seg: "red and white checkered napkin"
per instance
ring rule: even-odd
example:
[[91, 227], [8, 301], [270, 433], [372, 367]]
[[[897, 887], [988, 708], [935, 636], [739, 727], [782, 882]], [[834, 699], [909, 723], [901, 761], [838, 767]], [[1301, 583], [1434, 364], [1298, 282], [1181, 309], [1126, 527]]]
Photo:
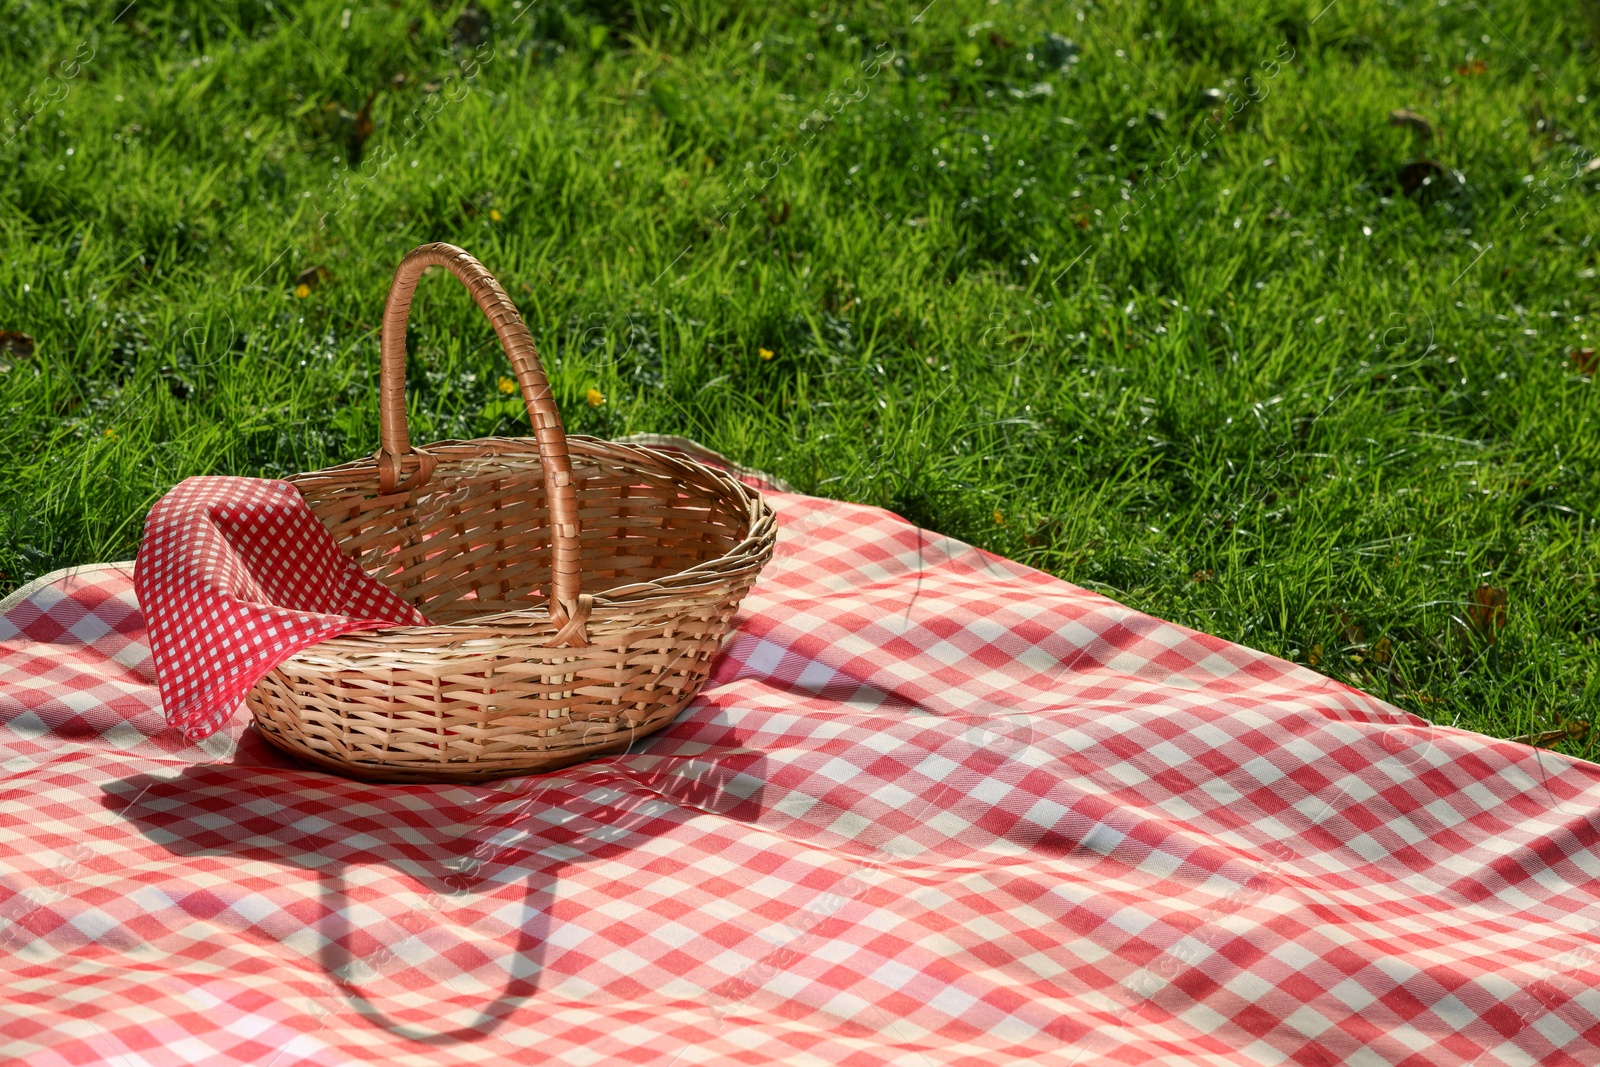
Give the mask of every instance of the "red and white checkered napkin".
[[198, 746], [163, 728], [126, 565], [49, 578], [0, 608], [0, 1062], [10, 1067], [419, 1067], [844, 1065], [848, 1067], [1248, 1067], [1600, 1065], [1600, 767], [1572, 757], [1436, 726], [1285, 661], [1174, 625], [869, 508], [768, 490], [780, 522], [777, 552], [745, 602], [707, 688], [673, 725], [626, 753], [541, 775], [476, 786], [368, 784], [305, 768], [267, 746], [240, 718]]
[[173, 488], [149, 512], [137, 560], [134, 586], [146, 623], [166, 720], [196, 742], [218, 731], [257, 681], [289, 656], [313, 643], [350, 631], [397, 625], [427, 625], [425, 617], [344, 555], [301, 495], [288, 482], [234, 477], [192, 477]]

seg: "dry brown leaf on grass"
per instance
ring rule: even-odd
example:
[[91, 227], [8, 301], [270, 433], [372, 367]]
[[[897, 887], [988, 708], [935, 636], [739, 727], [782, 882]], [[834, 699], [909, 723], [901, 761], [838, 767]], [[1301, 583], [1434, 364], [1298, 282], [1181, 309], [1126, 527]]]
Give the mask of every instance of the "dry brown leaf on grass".
[[1489, 644], [1494, 644], [1506, 622], [1508, 598], [1505, 590], [1485, 585], [1475, 590], [1472, 595], [1472, 602], [1467, 609], [1468, 619], [1473, 629]]
[[379, 90], [373, 88], [364, 102], [362, 107], [356, 114], [354, 120], [354, 134], [363, 144], [371, 135], [374, 129], [371, 115], [371, 107]]
[[1037, 522], [1033, 531], [1024, 536], [1024, 543], [1031, 547], [1037, 547], [1041, 545], [1053, 543], [1059, 535], [1061, 528], [1060, 519], [1053, 517], [1047, 517]]
[[1536, 747], [1541, 747], [1563, 740], [1581, 740], [1587, 736], [1591, 727], [1590, 723], [1580, 720], [1573, 720], [1563, 724], [1552, 730], [1516, 736], [1508, 740]]
[[1334, 620], [1338, 627], [1341, 637], [1347, 645], [1357, 645], [1365, 640], [1364, 628], [1347, 613], [1341, 609], [1337, 609], [1333, 612]]
[[308, 267], [295, 276], [294, 282], [297, 287], [303, 285], [314, 289], [320, 285], [332, 282], [332, 275], [327, 267], [319, 264]]
[[20, 331], [0, 330], [0, 372], [9, 372], [15, 359], [32, 357], [35, 347], [34, 339], [29, 335]]
[[33, 337], [21, 331], [0, 330], [0, 353], [26, 358], [32, 355], [35, 349], [35, 341]]
[[1409, 109], [1401, 108], [1390, 111], [1387, 120], [1389, 124], [1409, 129], [1423, 140], [1431, 140], [1434, 132], [1431, 123], [1421, 115]]
[[477, 8], [468, 5], [459, 15], [451, 28], [451, 36], [458, 45], [469, 48], [473, 48], [482, 43], [490, 28], [490, 20], [488, 14]]
[[1593, 374], [1597, 368], [1597, 351], [1593, 348], [1576, 348], [1571, 350], [1569, 354], [1579, 373], [1586, 374]]
[[1418, 159], [1402, 166], [1397, 170], [1396, 175], [1403, 192], [1408, 195], [1418, 196], [1428, 193], [1436, 193], [1444, 188], [1448, 175], [1444, 167], [1430, 159]]
[[373, 133], [374, 127], [371, 115], [372, 106], [379, 90], [375, 88], [371, 91], [360, 109], [353, 117], [352, 125], [346, 143], [348, 160], [351, 166], [358, 164], [361, 160], [366, 142]]

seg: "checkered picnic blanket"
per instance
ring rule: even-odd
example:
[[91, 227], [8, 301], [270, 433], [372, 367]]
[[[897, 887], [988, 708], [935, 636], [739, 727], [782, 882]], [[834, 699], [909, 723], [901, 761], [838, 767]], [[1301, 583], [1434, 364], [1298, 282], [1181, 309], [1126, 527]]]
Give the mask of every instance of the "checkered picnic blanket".
[[1293, 664], [1134, 612], [1104, 597], [912, 526], [883, 510], [771, 491], [781, 524], [776, 557], [745, 604], [708, 688], [674, 726], [627, 753], [552, 774], [475, 787], [367, 785], [298, 766], [264, 745], [242, 716], [199, 745], [165, 728], [128, 563], [54, 575], [0, 606], [0, 1060], [21, 1065], [223, 1065], [826, 1064], [1600, 1064], [1600, 766], [1427, 723]]

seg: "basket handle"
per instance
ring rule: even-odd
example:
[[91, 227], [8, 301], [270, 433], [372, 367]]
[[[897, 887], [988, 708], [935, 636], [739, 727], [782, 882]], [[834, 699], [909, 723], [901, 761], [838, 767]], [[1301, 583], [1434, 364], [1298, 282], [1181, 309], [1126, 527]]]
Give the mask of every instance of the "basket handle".
[[[446, 267], [467, 286], [477, 303], [490, 320], [513, 367], [537, 439], [548, 504], [552, 546], [551, 617], [561, 629], [562, 640], [583, 639], [589, 597], [580, 598], [578, 509], [566, 437], [560, 416], [529, 330], [508, 295], [482, 264], [463, 249], [446, 243], [433, 243], [413, 249], [402, 259], [388, 294], [381, 327], [380, 418], [381, 447], [376, 455], [381, 493], [415, 489], [426, 483], [435, 465], [432, 455], [410, 444], [405, 406], [406, 328], [415, 287], [426, 267], [436, 265]], [[416, 455], [420, 465], [414, 476], [398, 485], [403, 456]]]

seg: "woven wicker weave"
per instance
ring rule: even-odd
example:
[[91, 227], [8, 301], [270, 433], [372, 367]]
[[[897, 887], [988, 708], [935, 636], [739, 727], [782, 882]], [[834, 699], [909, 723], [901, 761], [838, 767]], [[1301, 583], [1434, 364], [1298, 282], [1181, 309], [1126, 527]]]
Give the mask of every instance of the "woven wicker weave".
[[[351, 776], [386, 781], [469, 781], [549, 770], [620, 749], [667, 724], [698, 692], [738, 605], [773, 552], [774, 514], [755, 491], [722, 472], [648, 448], [566, 435], [527, 328], [502, 288], [475, 259], [457, 247], [433, 243], [405, 256], [390, 291], [382, 324], [381, 447], [373, 457], [290, 478], [347, 554], [423, 612], [434, 625], [358, 632], [328, 639], [294, 655], [259, 682], [246, 699], [266, 740], [298, 757]], [[405, 329], [414, 287], [427, 265], [444, 265], [468, 286], [510, 355], [537, 439], [493, 438], [411, 447], [404, 407]]]

